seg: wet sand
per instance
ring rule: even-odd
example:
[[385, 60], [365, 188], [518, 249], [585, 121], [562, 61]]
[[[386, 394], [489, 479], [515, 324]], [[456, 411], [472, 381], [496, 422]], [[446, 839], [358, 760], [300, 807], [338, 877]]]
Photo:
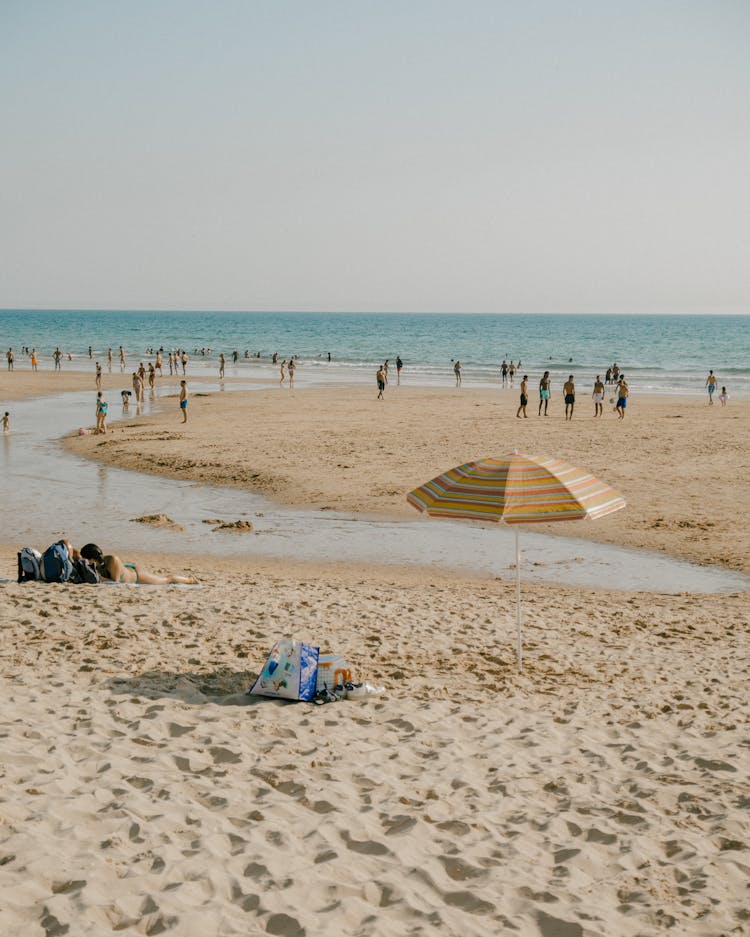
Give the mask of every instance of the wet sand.
[[[626, 495], [628, 508], [602, 521], [535, 526], [533, 530], [662, 551], [701, 563], [719, 564], [750, 572], [750, 530], [743, 507], [750, 503], [750, 425], [740, 401], [709, 407], [704, 398], [640, 397], [634, 394], [625, 421], [619, 421], [606, 404], [604, 417], [594, 420], [591, 400], [580, 393], [574, 421], [564, 423], [560, 396], [553, 397], [548, 418], [538, 418], [533, 397], [528, 420], [516, 419], [516, 391], [412, 387], [388, 388], [385, 402], [379, 402], [370, 387], [321, 387], [215, 394], [191, 401], [190, 421], [184, 428], [169, 408], [132, 426], [116, 426], [106, 440], [87, 438], [69, 440], [72, 451], [116, 466], [201, 482], [250, 488], [286, 504], [412, 518], [416, 514], [405, 502], [405, 493], [442, 471], [469, 459], [518, 451], [554, 455], [591, 470]], [[168, 446], [158, 435], [169, 431]]]

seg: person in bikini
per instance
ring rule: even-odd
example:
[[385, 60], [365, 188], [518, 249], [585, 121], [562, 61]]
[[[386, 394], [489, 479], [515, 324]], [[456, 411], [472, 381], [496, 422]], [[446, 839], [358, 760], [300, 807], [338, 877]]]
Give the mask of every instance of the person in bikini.
[[193, 585], [198, 582], [195, 578], [175, 575], [171, 574], [164, 576], [153, 573], [146, 569], [141, 564], [125, 563], [118, 557], [114, 555], [104, 555], [100, 547], [93, 543], [89, 543], [82, 547], [80, 551], [71, 550], [73, 557], [78, 552], [80, 556], [94, 563], [101, 577], [108, 581], [119, 583], [128, 583], [154, 585], [166, 585], [170, 584]]

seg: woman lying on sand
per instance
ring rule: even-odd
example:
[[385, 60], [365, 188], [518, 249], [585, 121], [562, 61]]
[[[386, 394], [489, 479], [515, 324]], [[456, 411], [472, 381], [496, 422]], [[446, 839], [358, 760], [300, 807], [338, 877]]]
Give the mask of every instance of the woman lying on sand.
[[187, 585], [197, 584], [198, 580], [194, 578], [174, 575], [162, 576], [152, 573], [139, 564], [125, 563], [118, 557], [114, 555], [104, 555], [100, 547], [93, 543], [89, 543], [82, 547], [79, 552], [83, 558], [93, 562], [102, 578], [119, 583], [130, 583], [156, 585], [178, 584]]

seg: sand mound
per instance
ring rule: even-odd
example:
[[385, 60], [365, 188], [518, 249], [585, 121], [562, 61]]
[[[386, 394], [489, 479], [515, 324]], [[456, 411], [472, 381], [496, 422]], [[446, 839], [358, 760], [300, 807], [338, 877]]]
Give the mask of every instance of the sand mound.
[[184, 527], [176, 522], [168, 516], [162, 513], [147, 515], [131, 519], [134, 522], [140, 523], [163, 529], [170, 529], [178, 531], [183, 531]]
[[251, 532], [254, 528], [252, 522], [244, 520], [235, 520], [237, 521], [229, 522], [219, 521], [212, 529], [215, 531]]

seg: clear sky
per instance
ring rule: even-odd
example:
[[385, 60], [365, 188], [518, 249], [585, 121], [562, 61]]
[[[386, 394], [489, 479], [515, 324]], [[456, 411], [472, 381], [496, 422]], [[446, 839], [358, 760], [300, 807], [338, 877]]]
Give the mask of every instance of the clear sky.
[[750, 312], [750, 2], [746, 0], [375, 0], [88, 0], [0, 0], [0, 307], [525, 312]]

